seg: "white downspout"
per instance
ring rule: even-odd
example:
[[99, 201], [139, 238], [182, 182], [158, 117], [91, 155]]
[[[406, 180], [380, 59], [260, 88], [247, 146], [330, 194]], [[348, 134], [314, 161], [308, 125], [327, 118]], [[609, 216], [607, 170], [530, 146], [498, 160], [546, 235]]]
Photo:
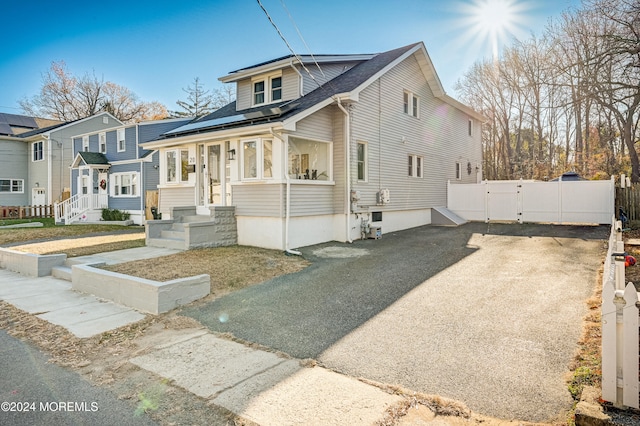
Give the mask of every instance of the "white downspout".
[[336, 98], [337, 102], [337, 105], [345, 115], [345, 124], [344, 128], [345, 134], [344, 138], [345, 146], [345, 162], [346, 166], [345, 177], [345, 196], [346, 218], [345, 224], [346, 236], [346, 242], [351, 243], [353, 242], [350, 237], [350, 220], [351, 208], [350, 197], [351, 187], [350, 189], [351, 181], [350, 156], [350, 114], [341, 103], [340, 98]]
[[300, 93], [300, 97], [304, 96], [304, 78], [302, 74], [294, 65], [293, 61], [290, 62], [290, 67], [299, 75], [300, 79], [300, 83], [299, 87]]
[[302, 253], [298, 251], [289, 248], [289, 232], [290, 210], [290, 185], [291, 187], [290, 178], [287, 169], [288, 147], [288, 143], [279, 135], [274, 132], [272, 127], [269, 130], [271, 135], [280, 140], [283, 144], [284, 149], [282, 150], [283, 156], [282, 166], [286, 183], [286, 197], [285, 216], [284, 239], [285, 249], [285, 253], [293, 255], [301, 255]]

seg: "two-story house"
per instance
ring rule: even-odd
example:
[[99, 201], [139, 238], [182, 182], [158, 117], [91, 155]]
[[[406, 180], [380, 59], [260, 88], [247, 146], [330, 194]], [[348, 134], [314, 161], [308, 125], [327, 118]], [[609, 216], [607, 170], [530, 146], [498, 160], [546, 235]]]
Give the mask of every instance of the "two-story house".
[[[384, 233], [432, 223], [432, 208], [446, 206], [447, 181], [476, 182], [481, 178], [481, 149], [480, 128], [483, 116], [445, 94], [423, 42], [377, 54], [346, 55], [287, 56], [234, 71], [221, 78], [222, 83], [236, 83], [237, 100], [223, 108], [188, 124], [171, 130], [156, 140], [142, 144], [145, 149], [157, 149], [160, 153], [159, 207], [164, 219], [171, 218], [176, 208], [190, 206], [198, 216], [213, 216], [218, 206], [234, 206], [238, 243], [285, 250], [331, 240], [349, 241], [367, 236], [373, 224]], [[153, 244], [163, 245], [162, 238], [154, 238]]]
[[106, 130], [92, 129], [85, 133], [75, 134], [72, 138], [73, 155], [68, 183], [72, 197], [57, 209], [57, 219], [67, 224], [77, 221], [100, 221], [103, 208], [117, 209], [130, 214], [130, 219], [137, 224], [143, 224], [148, 212], [145, 194], [149, 191], [156, 191], [159, 180], [159, 163], [157, 151], [143, 149], [139, 144], [157, 138], [164, 133], [189, 122], [192, 118], [180, 118], [145, 122], [129, 125], [120, 125]]
[[68, 184], [70, 175], [69, 164], [73, 157], [71, 139], [73, 135], [89, 130], [106, 129], [123, 124], [109, 113], [102, 113], [94, 116], [70, 122], [62, 122], [8, 114], [3, 114], [0, 118], [0, 148], [3, 152], [0, 156], [0, 205], [49, 205], [66, 197], [70, 190]]

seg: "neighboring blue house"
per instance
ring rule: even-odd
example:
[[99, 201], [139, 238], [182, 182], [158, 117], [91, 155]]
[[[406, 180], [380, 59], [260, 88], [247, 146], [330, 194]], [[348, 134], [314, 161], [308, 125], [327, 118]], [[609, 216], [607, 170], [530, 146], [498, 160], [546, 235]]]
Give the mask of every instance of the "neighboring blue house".
[[156, 151], [142, 149], [139, 144], [156, 139], [162, 134], [190, 122], [193, 118], [180, 118], [145, 122], [132, 125], [125, 125], [102, 131], [93, 131], [72, 137], [73, 155], [70, 178], [71, 198], [63, 203], [56, 210], [56, 221], [68, 224], [79, 221], [100, 221], [103, 208], [117, 209], [128, 213], [135, 224], [144, 224], [148, 211], [145, 198], [146, 191], [156, 191], [159, 183], [159, 157]]

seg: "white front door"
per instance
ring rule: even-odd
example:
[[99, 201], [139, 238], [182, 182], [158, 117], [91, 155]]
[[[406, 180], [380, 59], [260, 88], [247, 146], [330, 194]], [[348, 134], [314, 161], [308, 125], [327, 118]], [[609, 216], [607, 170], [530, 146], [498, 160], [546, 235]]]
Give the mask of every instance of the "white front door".
[[226, 154], [223, 149], [224, 145], [222, 144], [215, 144], [206, 146], [206, 169], [207, 194], [206, 203], [209, 205], [225, 205], [226, 201], [224, 195], [225, 179], [224, 166], [225, 168], [224, 159]]
[[42, 188], [33, 188], [32, 191], [32, 205], [36, 206], [45, 205], [46, 201], [46, 190]]

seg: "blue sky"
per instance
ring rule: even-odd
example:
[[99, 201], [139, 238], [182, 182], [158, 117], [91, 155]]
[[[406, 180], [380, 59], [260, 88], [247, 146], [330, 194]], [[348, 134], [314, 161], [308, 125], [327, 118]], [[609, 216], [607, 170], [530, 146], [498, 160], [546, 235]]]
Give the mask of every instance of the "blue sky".
[[[208, 90], [221, 87], [218, 78], [233, 70], [291, 53], [268, 20], [256, 0], [209, 1], [187, 0], [182, 1], [148, 0], [89, 2], [61, 7], [65, 2], [24, 1], [10, 0], [3, 8], [4, 21], [0, 25], [0, 34], [4, 47], [0, 62], [0, 112], [20, 113], [18, 100], [38, 94], [44, 72], [49, 69], [52, 61], [64, 61], [72, 74], [79, 76], [90, 73], [128, 88], [144, 101], [158, 101], [175, 110], [175, 101], [187, 98], [183, 90], [198, 76]], [[569, 7], [579, 7], [579, 0], [452, 0], [448, 1], [412, 0], [260, 0], [297, 53], [376, 53], [420, 41], [424, 42], [447, 93], [455, 97], [454, 84], [475, 61], [492, 55], [492, 45], [487, 33], [487, 23], [475, 26], [474, 21], [484, 10], [481, 6], [487, 2], [503, 1], [509, 4], [510, 16], [506, 19], [510, 25], [498, 41], [505, 43], [510, 35], [525, 38], [532, 33], [539, 33], [550, 18], [556, 18]], [[294, 26], [298, 28], [310, 50], [302, 42]]]

